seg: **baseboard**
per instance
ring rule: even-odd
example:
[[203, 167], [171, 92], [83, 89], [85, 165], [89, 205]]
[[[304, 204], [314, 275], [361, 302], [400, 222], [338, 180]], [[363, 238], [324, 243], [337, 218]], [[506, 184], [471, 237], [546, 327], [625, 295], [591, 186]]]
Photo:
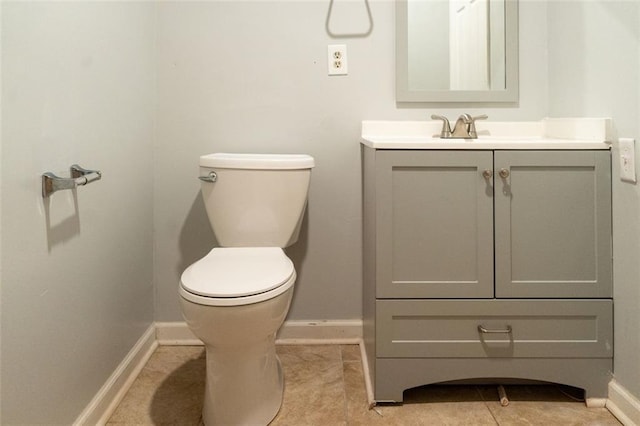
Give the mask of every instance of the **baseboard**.
[[[362, 320], [297, 321], [293, 320], [284, 322], [277, 336], [277, 344], [323, 344], [350, 343], [357, 344], [362, 338]], [[192, 334], [185, 322], [157, 322], [156, 326], [157, 340], [160, 345], [200, 345], [203, 343]]]
[[615, 380], [613, 380], [609, 383], [608, 390], [608, 399], [606, 404], [606, 408], [622, 423], [626, 426], [636, 426], [640, 425], [640, 401], [635, 397], [626, 389]]
[[112, 414], [158, 345], [156, 338], [155, 324], [151, 324], [142, 336], [134, 346], [83, 411], [73, 424], [76, 425], [104, 425]]
[[360, 343], [360, 348], [362, 364], [366, 392], [367, 396], [369, 410], [376, 406], [376, 402], [374, 396], [373, 385], [371, 382], [371, 375], [370, 368], [366, 351], [366, 346], [363, 338]]
[[197, 338], [191, 331], [185, 322], [155, 322], [156, 330], [156, 338], [159, 345], [175, 345], [180, 346], [199, 345], [203, 345], [202, 341]]
[[285, 322], [277, 334], [276, 341], [277, 344], [312, 344], [316, 343], [321, 344], [359, 343], [363, 336], [362, 327], [362, 320], [333, 320], [311, 321], [299, 321], [291, 320]]

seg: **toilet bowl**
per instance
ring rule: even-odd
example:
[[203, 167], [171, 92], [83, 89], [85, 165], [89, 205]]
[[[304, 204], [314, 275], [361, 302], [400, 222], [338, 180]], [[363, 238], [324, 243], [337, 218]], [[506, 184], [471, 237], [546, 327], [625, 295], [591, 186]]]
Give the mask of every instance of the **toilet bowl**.
[[182, 276], [180, 290], [182, 309], [189, 328], [206, 345], [206, 372], [219, 372], [207, 376], [203, 412], [203, 420], [206, 425], [266, 425], [275, 417], [281, 405], [283, 392], [283, 374], [275, 350], [275, 335], [285, 319], [291, 301], [296, 274], [292, 263], [280, 248], [214, 248], [208, 255], [185, 270]]
[[284, 386], [283, 372], [275, 350], [275, 335], [285, 320], [292, 299], [296, 274], [293, 263], [282, 250], [297, 241], [306, 205], [310, 171], [314, 164], [313, 158], [305, 155], [210, 154], [200, 158], [202, 193], [210, 222], [221, 247], [213, 248], [206, 256], [189, 266], [182, 274], [179, 287], [180, 302], [184, 319], [191, 330], [206, 346], [206, 382], [202, 418], [205, 425], [266, 425], [277, 415], [282, 402]]

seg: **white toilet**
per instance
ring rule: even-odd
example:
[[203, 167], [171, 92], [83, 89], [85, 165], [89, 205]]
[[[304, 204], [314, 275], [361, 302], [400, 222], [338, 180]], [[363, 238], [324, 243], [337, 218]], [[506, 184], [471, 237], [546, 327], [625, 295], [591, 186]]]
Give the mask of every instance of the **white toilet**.
[[292, 297], [296, 273], [292, 262], [281, 249], [297, 242], [306, 204], [311, 172], [315, 160], [308, 155], [218, 154], [200, 156], [201, 188], [207, 213], [214, 232], [221, 247], [212, 249], [207, 255], [187, 268], [182, 275], [179, 291], [183, 315], [191, 331], [204, 342], [206, 350], [206, 383], [203, 413], [204, 425], [266, 425], [275, 417], [281, 406], [284, 384], [281, 366], [275, 352], [275, 335], [286, 317]]

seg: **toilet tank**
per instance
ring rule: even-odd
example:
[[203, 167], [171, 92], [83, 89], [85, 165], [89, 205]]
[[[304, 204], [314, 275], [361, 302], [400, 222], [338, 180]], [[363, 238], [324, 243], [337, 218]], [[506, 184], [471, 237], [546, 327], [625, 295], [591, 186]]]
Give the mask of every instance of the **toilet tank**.
[[207, 214], [218, 243], [224, 247], [288, 247], [297, 241], [307, 201], [311, 170], [314, 165], [314, 159], [307, 155], [244, 154], [216, 153], [200, 156], [200, 177], [208, 177], [212, 171], [215, 176], [212, 182], [202, 181], [201, 189]]

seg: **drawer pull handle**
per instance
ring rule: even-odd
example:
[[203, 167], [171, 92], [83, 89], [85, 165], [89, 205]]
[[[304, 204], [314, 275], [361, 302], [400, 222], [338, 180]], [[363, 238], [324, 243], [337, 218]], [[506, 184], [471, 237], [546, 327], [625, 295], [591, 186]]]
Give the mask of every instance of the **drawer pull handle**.
[[494, 334], [503, 333], [509, 334], [513, 331], [512, 330], [511, 326], [507, 325], [506, 328], [502, 329], [488, 329], [481, 325], [478, 325], [478, 331], [482, 333], [490, 334]]

